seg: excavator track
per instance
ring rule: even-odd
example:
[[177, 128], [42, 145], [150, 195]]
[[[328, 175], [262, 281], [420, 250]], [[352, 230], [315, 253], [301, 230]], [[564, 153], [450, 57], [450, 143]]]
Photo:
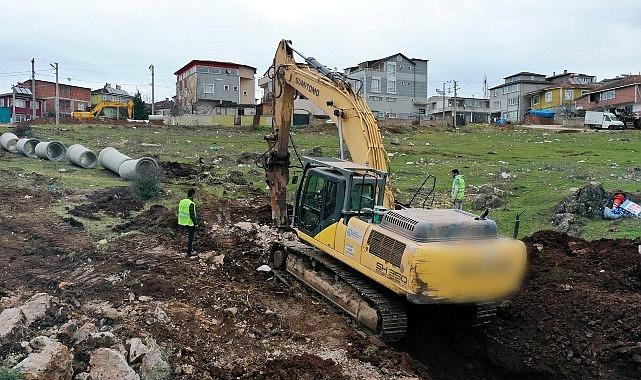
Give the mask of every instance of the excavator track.
[[[285, 270], [292, 275], [309, 286], [352, 317], [361, 325], [385, 342], [393, 342], [401, 340], [405, 335], [407, 327], [407, 313], [405, 303], [399, 297], [383, 288], [358, 272], [316, 248], [296, 241], [289, 241], [276, 243], [272, 248], [272, 259], [275, 251], [280, 251], [281, 259], [279, 265], [275, 264], [275, 270]], [[282, 252], [286, 252], [283, 259]]]

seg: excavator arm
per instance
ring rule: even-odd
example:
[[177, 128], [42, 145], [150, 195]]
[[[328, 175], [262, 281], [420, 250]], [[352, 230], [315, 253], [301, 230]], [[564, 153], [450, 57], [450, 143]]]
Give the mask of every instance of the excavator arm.
[[[289, 176], [289, 135], [296, 91], [303, 95], [325, 112], [338, 127], [340, 136], [347, 146], [353, 162], [371, 167], [378, 170], [388, 172], [389, 163], [380, 132], [374, 116], [365, 101], [359, 96], [345, 76], [331, 70], [313, 58], [304, 56], [293, 49], [290, 41], [281, 40], [275, 55], [273, 66], [274, 121], [272, 127], [272, 134], [266, 137], [270, 144], [270, 150], [266, 158], [266, 171], [267, 183], [271, 190], [272, 218], [276, 226], [287, 226], [286, 189]], [[385, 191], [384, 206], [391, 209], [394, 205], [394, 196], [388, 181]], [[304, 58], [309, 67], [296, 63], [293, 55], [294, 51]]]

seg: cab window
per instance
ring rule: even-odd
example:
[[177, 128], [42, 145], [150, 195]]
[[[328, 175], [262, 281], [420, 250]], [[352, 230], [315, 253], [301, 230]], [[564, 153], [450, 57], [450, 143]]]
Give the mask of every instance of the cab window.
[[323, 191], [327, 182], [324, 178], [317, 175], [311, 175], [306, 184], [301, 213], [301, 221], [305, 229], [311, 231], [315, 229], [320, 223], [322, 208], [323, 208], [324, 196]]
[[375, 186], [372, 184], [357, 184], [353, 186], [351, 194], [351, 202], [350, 209], [354, 211], [359, 211], [363, 208], [373, 208], [375, 204]]

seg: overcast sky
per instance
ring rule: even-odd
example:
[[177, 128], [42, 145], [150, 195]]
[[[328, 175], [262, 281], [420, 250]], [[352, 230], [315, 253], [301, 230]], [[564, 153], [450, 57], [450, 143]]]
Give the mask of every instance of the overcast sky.
[[139, 0], [135, 1], [2, 0], [2, 20], [0, 24], [0, 93], [9, 92], [11, 84], [29, 79], [31, 58], [35, 56], [37, 79], [54, 80], [50, 62], [60, 62], [60, 81], [98, 89], [106, 82], [117, 84], [132, 92], [137, 88], [144, 94], [150, 94], [149, 64], [156, 66], [156, 100], [175, 94], [175, 71], [192, 59], [231, 61], [257, 67], [259, 77], [270, 65], [278, 41], [284, 38], [291, 39], [297, 49], [329, 66], [341, 69], [365, 60], [380, 58], [399, 52], [405, 55], [429, 60], [429, 95], [446, 80], [459, 80], [462, 95], [482, 96], [483, 77], [487, 76], [489, 88], [502, 82], [503, 77], [519, 71], [530, 71], [546, 74], [566, 70], [596, 75], [598, 80], [624, 73], [638, 73], [641, 69], [641, 1], [499, 1], [495, 0], [461, 1], [333, 1], [274, 0], [240, 1]]

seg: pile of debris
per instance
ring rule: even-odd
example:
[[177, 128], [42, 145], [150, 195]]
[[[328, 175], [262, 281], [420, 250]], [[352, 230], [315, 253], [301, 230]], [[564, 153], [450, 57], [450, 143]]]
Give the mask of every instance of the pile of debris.
[[574, 188], [570, 189], [570, 195], [562, 201], [552, 219], [552, 225], [556, 231], [568, 234], [574, 236], [579, 236], [582, 228], [586, 223], [588, 219], [616, 219], [608, 216], [608, 210], [612, 211], [613, 203], [613, 199], [618, 194], [623, 194], [624, 198], [635, 204], [639, 197], [631, 193], [624, 193], [619, 190], [607, 192], [600, 183], [592, 182], [580, 188]]
[[483, 210], [487, 208], [492, 209], [498, 209], [506, 204], [505, 198], [509, 195], [508, 191], [496, 186], [489, 184], [485, 184], [477, 188], [473, 186], [470, 186], [470, 192], [475, 194], [472, 201], [473, 208], [479, 210]]

